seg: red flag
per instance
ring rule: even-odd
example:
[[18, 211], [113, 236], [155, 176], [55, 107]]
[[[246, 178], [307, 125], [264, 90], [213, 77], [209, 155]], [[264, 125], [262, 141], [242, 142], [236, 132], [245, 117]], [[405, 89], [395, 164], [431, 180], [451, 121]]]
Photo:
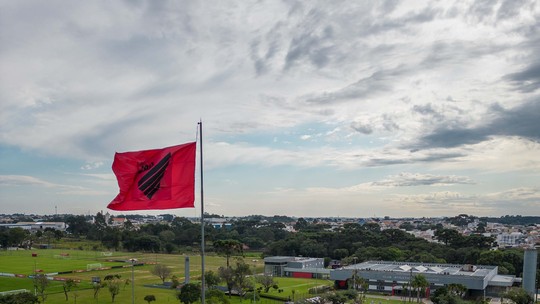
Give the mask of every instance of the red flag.
[[194, 191], [196, 142], [194, 142], [166, 148], [131, 152], [116, 153], [112, 167], [117, 178], [120, 191], [116, 198], [106, 207], [113, 210], [144, 210], [181, 208], [194, 207]]

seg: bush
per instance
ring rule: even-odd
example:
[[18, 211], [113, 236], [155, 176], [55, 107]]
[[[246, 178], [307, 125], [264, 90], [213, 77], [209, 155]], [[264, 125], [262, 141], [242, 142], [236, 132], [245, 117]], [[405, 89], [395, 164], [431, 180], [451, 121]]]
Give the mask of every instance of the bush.
[[347, 298], [347, 299], [352, 300], [356, 299], [358, 295], [358, 292], [355, 290], [351, 289], [340, 292]]
[[39, 303], [39, 301], [38, 297], [32, 294], [27, 292], [23, 292], [23, 293], [4, 295], [6, 296], [0, 296], [0, 304], [35, 304]]
[[332, 289], [330, 286], [324, 285], [320, 285], [322, 286], [317, 286], [309, 289], [308, 292], [310, 294], [320, 294], [325, 293], [331, 290]]
[[265, 294], [261, 294], [260, 297], [263, 298], [271, 299], [286, 302], [284, 301], [288, 301], [290, 299], [287, 297], [282, 297], [275, 295]]
[[148, 302], [149, 303], [153, 301], [156, 301], [156, 297], [153, 295], [146, 295], [144, 298], [144, 300]]

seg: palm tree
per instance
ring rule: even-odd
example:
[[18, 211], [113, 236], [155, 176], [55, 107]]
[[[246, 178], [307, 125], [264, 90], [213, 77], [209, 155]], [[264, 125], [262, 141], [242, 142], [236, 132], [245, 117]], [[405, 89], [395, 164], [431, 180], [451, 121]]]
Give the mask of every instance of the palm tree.
[[467, 291], [467, 287], [466, 286], [462, 284], [453, 283], [448, 285], [448, 289], [451, 294], [458, 296], [462, 299]]
[[362, 292], [359, 298], [359, 302], [360, 304], [364, 302], [366, 297], [366, 294], [368, 290], [369, 286], [368, 281], [362, 277], [356, 275], [354, 279], [355, 289], [355, 290], [358, 289], [359, 286], [362, 291]]
[[403, 286], [403, 295], [408, 298], [408, 302], [411, 302], [411, 296], [410, 289], [411, 287], [409, 282], [404, 282], [402, 288]]
[[420, 302], [420, 291], [425, 289], [425, 288], [429, 286], [429, 283], [425, 277], [426, 276], [420, 275], [422, 274], [418, 274], [414, 276], [412, 281], [411, 284], [413, 288], [417, 291], [417, 302]]

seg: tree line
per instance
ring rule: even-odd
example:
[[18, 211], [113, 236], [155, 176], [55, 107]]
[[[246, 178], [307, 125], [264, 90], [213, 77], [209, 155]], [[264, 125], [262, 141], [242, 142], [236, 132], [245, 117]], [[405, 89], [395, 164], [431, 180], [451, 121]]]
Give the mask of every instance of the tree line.
[[[299, 218], [294, 225], [295, 232], [285, 231], [285, 224], [279, 220], [293, 220], [289, 218], [263, 218], [254, 216], [232, 220], [230, 227], [216, 228], [208, 224], [205, 228], [206, 247], [209, 252], [220, 250], [224, 242], [236, 242], [240, 249], [259, 251], [266, 255], [305, 256], [323, 258], [328, 263], [332, 260], [340, 260], [344, 263], [378, 260], [438, 263], [490, 265], [499, 266], [499, 273], [522, 276], [523, 252], [518, 249], [490, 250], [494, 244], [494, 238], [476, 234], [465, 236], [455, 230], [436, 225], [430, 228], [435, 229], [435, 238], [440, 242], [434, 243], [414, 236], [401, 229], [383, 229], [375, 222], [363, 224], [349, 223], [335, 229], [324, 223]], [[21, 229], [12, 229], [0, 228], [0, 244], [3, 248], [11, 246], [27, 246], [39, 242], [43, 243], [63, 237], [78, 238], [99, 241], [104, 248], [115, 250], [174, 253], [196, 250], [200, 248], [201, 232], [200, 223], [194, 223], [183, 217], [170, 218], [170, 222], [148, 223], [136, 228], [128, 218], [122, 226], [113, 226], [106, 222], [105, 216], [98, 212], [91, 223], [85, 215], [68, 215], [62, 219], [68, 226], [66, 235], [50, 229], [33, 234]], [[461, 220], [466, 217], [460, 217], [455, 220]]]

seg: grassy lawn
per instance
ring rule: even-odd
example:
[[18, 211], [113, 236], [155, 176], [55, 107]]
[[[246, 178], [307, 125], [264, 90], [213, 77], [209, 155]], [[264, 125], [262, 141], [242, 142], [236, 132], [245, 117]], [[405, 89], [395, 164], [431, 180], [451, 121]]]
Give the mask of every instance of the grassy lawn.
[[[109, 266], [122, 265], [125, 263], [117, 262], [108, 262], [107, 259], [115, 259], [118, 257], [103, 257], [100, 252], [94, 252], [74, 250], [57, 250], [51, 249], [49, 250], [38, 250], [0, 251], [0, 272], [7, 273], [30, 275], [35, 271], [45, 273], [79, 270], [87, 270], [87, 264], [96, 263], [101, 263], [104, 267]], [[34, 258], [32, 254], [36, 255]]]
[[[386, 298], [382, 297], [376, 297], [376, 298], [369, 295], [367, 295], [366, 298], [366, 304], [403, 304], [404, 302], [403, 300], [387, 297]], [[417, 303], [415, 302], [410, 302], [413, 303]], [[413, 300], [416, 301], [416, 299]]]
[[[78, 280], [82, 282], [69, 293], [69, 301], [66, 302], [62, 287], [62, 282], [52, 280], [46, 290], [48, 296], [45, 303], [75, 303], [75, 296], [77, 296], [76, 303], [112, 303], [110, 294], [106, 288], [101, 289], [96, 300], [93, 296], [94, 292], [91, 283], [92, 277], [98, 276], [102, 279], [108, 274], [120, 274], [122, 280], [131, 279], [132, 271], [135, 279], [135, 303], [147, 303], [142, 299], [147, 295], [152, 294], [156, 296], [157, 301], [151, 303], [180, 303], [176, 298], [176, 290], [147, 287], [143, 285], [161, 284], [161, 280], [157, 276], [150, 274], [155, 263], [165, 264], [172, 270], [172, 274], [178, 277], [180, 281], [184, 281], [185, 271], [185, 255], [177, 255], [115, 252], [110, 256], [104, 256], [99, 251], [44, 249], [40, 250], [0, 251], [0, 273], [8, 273], [30, 275], [34, 274], [34, 269], [40, 269], [45, 273], [53, 273], [61, 271], [86, 270], [87, 264], [100, 263], [104, 266], [128, 266], [128, 267], [61, 274], [60, 277]], [[5, 277], [0, 276], [0, 292], [19, 289], [34, 290], [32, 279]], [[201, 257], [195, 254], [190, 256], [190, 281], [199, 281], [201, 274]], [[205, 257], [205, 271], [211, 270], [215, 271], [226, 264], [225, 258], [209, 255]], [[131, 303], [131, 285], [123, 285], [114, 303]], [[246, 258], [250, 265], [255, 265], [258, 273], [263, 270], [263, 260], [254, 255], [252, 257]], [[107, 262], [112, 259], [126, 261], [134, 257], [146, 265], [130, 268], [129, 263], [121, 262]], [[233, 302], [240, 302], [238, 298], [232, 297]], [[32, 253], [38, 254], [32, 258]]]
[[[182, 283], [185, 274], [184, 263], [186, 255], [179, 255], [115, 252], [110, 256], [103, 256], [101, 252], [96, 251], [43, 249], [30, 251], [0, 251], [0, 273], [33, 274], [34, 268], [42, 269], [44, 273], [50, 273], [80, 269], [86, 270], [86, 265], [92, 263], [100, 263], [104, 266], [122, 265], [126, 267], [103, 270], [95, 270], [87, 272], [77, 272], [58, 275], [64, 278], [71, 278], [80, 281], [79, 285], [69, 293], [69, 301], [65, 300], [61, 281], [51, 281], [46, 290], [48, 294], [45, 303], [112, 303], [111, 296], [107, 288], [102, 288], [95, 299], [91, 282], [92, 278], [98, 276], [102, 279], [108, 274], [119, 274], [122, 280], [131, 279], [132, 271], [135, 279], [135, 303], [147, 303], [143, 300], [146, 295], [155, 295], [156, 301], [152, 304], [167, 303], [181, 303], [177, 299], [175, 290], [150, 287], [144, 285], [156, 285], [161, 284], [161, 280], [151, 273], [155, 263], [166, 265], [172, 270], [172, 274], [177, 276]], [[312, 297], [307, 291], [311, 288], [323, 285], [333, 285], [333, 281], [323, 280], [288, 278], [274, 278], [281, 291], [271, 289], [267, 294], [296, 300]], [[34, 290], [32, 278], [0, 277], [0, 291], [4, 291], [20, 289]], [[190, 278], [192, 282], [200, 280], [201, 270], [201, 258], [198, 254], [189, 255], [190, 263]], [[217, 271], [218, 267], [225, 266], [226, 262], [224, 257], [210, 255], [205, 257], [205, 270]], [[131, 292], [132, 284], [122, 284], [114, 303], [131, 303]], [[250, 266], [255, 264], [257, 273], [262, 273], [264, 261], [256, 253], [244, 258]], [[382, 297], [377, 298], [368, 296], [367, 304], [399, 304], [403, 301]], [[106, 262], [111, 259], [125, 261], [135, 258], [146, 265], [131, 267], [127, 262]], [[251, 299], [244, 299], [234, 296], [230, 298], [232, 304], [251, 304]], [[259, 304], [275, 304], [281, 302], [269, 299], [261, 298]], [[59, 257], [59, 255], [70, 253], [68, 258]], [[36, 253], [38, 257], [32, 257], [32, 253]]]

